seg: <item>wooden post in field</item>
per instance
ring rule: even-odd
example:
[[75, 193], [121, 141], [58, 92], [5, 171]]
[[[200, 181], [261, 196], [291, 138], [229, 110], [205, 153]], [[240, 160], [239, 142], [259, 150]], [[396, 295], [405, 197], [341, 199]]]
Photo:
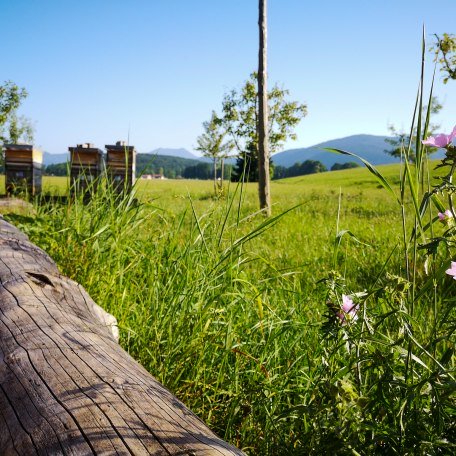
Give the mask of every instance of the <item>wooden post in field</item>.
[[7, 195], [27, 192], [30, 195], [35, 195], [41, 192], [42, 186], [42, 152], [36, 149], [32, 145], [18, 144], [5, 144], [3, 147], [5, 151], [5, 186]]
[[43, 251], [31, 243], [23, 233], [0, 218], [0, 454], [25, 456], [39, 454], [64, 455], [114, 454], [131, 455], [242, 455], [241, 451], [224, 442], [213, 433], [190, 411], [120, 347], [116, 341], [117, 329], [115, 318], [101, 309], [79, 284], [61, 275], [52, 259]]
[[259, 106], [258, 129], [258, 155], [259, 177], [259, 195], [260, 209], [263, 209], [265, 215], [271, 216], [270, 186], [269, 163], [268, 99], [267, 82], [267, 0], [259, 0], [259, 54], [258, 77], [258, 98]]

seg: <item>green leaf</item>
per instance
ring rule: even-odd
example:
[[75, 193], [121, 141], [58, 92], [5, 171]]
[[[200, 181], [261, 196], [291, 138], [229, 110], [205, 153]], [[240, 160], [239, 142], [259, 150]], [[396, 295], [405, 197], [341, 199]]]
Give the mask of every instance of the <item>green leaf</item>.
[[377, 179], [381, 185], [393, 195], [397, 202], [401, 205], [401, 201], [400, 200], [389, 183], [383, 175], [371, 164], [366, 160], [354, 153], [335, 148], [324, 148], [324, 150], [331, 152], [350, 156], [354, 157], [360, 160]]

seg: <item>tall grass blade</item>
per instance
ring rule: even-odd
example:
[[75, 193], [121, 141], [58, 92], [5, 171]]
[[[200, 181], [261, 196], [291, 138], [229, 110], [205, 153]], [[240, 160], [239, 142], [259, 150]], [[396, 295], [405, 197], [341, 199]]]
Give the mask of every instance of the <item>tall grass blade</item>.
[[385, 177], [371, 164], [366, 160], [354, 153], [335, 148], [324, 148], [324, 150], [331, 152], [355, 157], [359, 160], [366, 166], [370, 173], [374, 175], [382, 186], [391, 193], [396, 201], [401, 204], [400, 200], [397, 196], [395, 192]]

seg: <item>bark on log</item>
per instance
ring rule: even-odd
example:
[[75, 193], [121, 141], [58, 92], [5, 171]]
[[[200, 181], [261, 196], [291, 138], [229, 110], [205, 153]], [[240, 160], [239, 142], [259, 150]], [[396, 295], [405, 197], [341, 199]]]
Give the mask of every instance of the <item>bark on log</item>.
[[112, 331], [116, 321], [99, 308], [79, 284], [61, 275], [52, 259], [43, 251], [30, 242], [26, 235], [0, 218], [0, 455], [63, 454], [81, 455], [90, 454], [219, 455], [240, 455], [244, 453], [220, 439], [201, 421], [125, 352], [117, 343]]

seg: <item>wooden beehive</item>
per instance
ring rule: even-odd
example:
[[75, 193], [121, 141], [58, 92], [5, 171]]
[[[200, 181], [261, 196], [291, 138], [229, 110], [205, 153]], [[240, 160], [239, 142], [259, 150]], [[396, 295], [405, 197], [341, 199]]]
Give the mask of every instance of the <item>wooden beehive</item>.
[[134, 146], [127, 146], [123, 141], [119, 141], [114, 145], [105, 145], [107, 153], [107, 175], [114, 189], [119, 192], [124, 191], [130, 191], [135, 181], [136, 159], [136, 152]]
[[103, 171], [103, 152], [89, 143], [82, 144], [79, 144], [75, 147], [69, 147], [71, 168], [70, 175], [70, 184], [71, 192], [92, 190], [96, 189], [99, 179]]
[[42, 184], [42, 152], [34, 148], [33, 145], [17, 144], [5, 144], [3, 147], [5, 151], [5, 185], [7, 195], [22, 193], [27, 193], [30, 195], [35, 195], [41, 192]]

